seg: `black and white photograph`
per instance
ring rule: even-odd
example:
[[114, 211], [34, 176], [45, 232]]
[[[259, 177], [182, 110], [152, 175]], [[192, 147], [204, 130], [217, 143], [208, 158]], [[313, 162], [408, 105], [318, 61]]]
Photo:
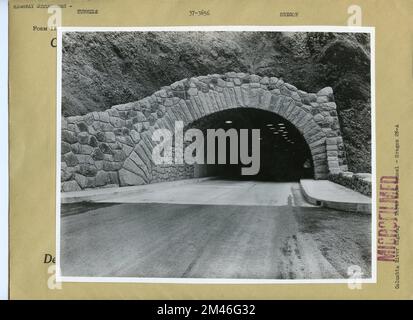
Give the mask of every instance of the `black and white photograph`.
[[185, 282], [238, 283], [375, 282], [375, 191], [374, 86], [374, 35], [369, 28], [352, 28], [200, 27], [159, 28], [60, 28], [58, 32], [57, 202], [57, 272], [61, 281]]

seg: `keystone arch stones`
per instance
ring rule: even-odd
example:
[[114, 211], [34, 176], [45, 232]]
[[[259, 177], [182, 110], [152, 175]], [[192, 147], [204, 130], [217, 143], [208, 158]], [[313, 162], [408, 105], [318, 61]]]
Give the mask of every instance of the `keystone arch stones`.
[[216, 74], [181, 80], [161, 89], [150, 96], [137, 101], [115, 106], [103, 112], [92, 112], [82, 116], [62, 117], [61, 132], [61, 188], [63, 192], [105, 187], [140, 185], [156, 182], [190, 178], [195, 176], [194, 166], [186, 165], [154, 165], [151, 155], [154, 144], [151, 138], [154, 131], [159, 128], [166, 128], [173, 131], [175, 121], [182, 121], [187, 125], [209, 114], [232, 108], [252, 108], [265, 110], [276, 113], [292, 123], [302, 134], [310, 149], [314, 166], [314, 175], [316, 179], [326, 179], [330, 173], [335, 174], [347, 170], [346, 157], [332, 89], [328, 86], [317, 93], [309, 93], [302, 91], [278, 78], [230, 72], [223, 75]]

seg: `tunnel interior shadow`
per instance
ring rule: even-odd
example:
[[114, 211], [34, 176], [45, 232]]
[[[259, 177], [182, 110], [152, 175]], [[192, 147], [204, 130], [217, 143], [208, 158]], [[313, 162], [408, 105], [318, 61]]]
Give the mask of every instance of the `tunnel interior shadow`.
[[[197, 164], [195, 166], [195, 177], [202, 177], [212, 176], [224, 179], [238, 180], [245, 181], [249, 180], [268, 181], [297, 181], [304, 178], [314, 178], [314, 171], [311, 153], [308, 145], [302, 135], [294, 125], [284, 118], [272, 112], [259, 109], [247, 108], [229, 109], [211, 114], [199, 119], [188, 126], [184, 129], [195, 128], [202, 130], [206, 138], [208, 129], [225, 129], [223, 130], [236, 129], [240, 138], [240, 129], [248, 129], [249, 136], [248, 149], [249, 156], [252, 154], [251, 145], [252, 141], [251, 134], [252, 129], [260, 129], [260, 151], [259, 155], [260, 169], [258, 173], [254, 175], [242, 175], [241, 169], [249, 166], [241, 163], [240, 158], [237, 164], [229, 164], [230, 154], [230, 139], [226, 138], [226, 164], [218, 164], [218, 143], [215, 144], [215, 164]], [[207, 151], [206, 146], [204, 151], [206, 163]], [[240, 144], [237, 149], [240, 150]]]

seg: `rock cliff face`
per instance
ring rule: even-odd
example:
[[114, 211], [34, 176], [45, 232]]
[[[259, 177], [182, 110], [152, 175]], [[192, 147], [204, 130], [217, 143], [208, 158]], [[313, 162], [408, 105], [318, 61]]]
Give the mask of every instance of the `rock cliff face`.
[[64, 116], [72, 116], [83, 115], [93, 111], [104, 111], [115, 105], [138, 100], [151, 95], [162, 87], [182, 79], [211, 74], [222, 74], [228, 72], [242, 72], [264, 76], [276, 76], [308, 92], [317, 92], [328, 85], [334, 89], [337, 110], [347, 154], [349, 170], [356, 172], [370, 172], [370, 69], [369, 36], [364, 34], [300, 33], [214, 32], [210, 33], [194, 32], [177, 33], [100, 32], [98, 33], [66, 33], [63, 38], [63, 75], [62, 112]]

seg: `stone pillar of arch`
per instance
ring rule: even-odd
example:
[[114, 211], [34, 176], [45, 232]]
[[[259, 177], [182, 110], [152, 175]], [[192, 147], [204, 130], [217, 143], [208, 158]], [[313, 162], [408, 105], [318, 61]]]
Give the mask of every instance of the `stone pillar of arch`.
[[317, 93], [307, 93], [275, 77], [262, 77], [251, 74], [230, 72], [223, 75], [216, 74], [185, 79], [174, 83], [141, 100], [114, 106], [106, 111], [89, 113], [83, 116], [62, 117], [61, 132], [61, 187], [63, 192], [83, 190], [93, 188], [138, 185], [156, 182], [188, 178], [193, 177], [193, 167], [186, 165], [174, 165], [156, 166], [152, 160], [151, 153], [155, 144], [152, 140], [152, 133], [159, 128], [166, 128], [173, 131], [175, 121], [183, 121], [186, 126], [203, 117], [223, 110], [235, 108], [252, 108], [270, 111], [286, 119], [298, 129], [307, 143], [311, 152], [314, 168], [315, 179], [326, 179], [329, 174], [347, 170], [346, 157], [334, 100], [333, 90], [329, 87], [324, 88]]

